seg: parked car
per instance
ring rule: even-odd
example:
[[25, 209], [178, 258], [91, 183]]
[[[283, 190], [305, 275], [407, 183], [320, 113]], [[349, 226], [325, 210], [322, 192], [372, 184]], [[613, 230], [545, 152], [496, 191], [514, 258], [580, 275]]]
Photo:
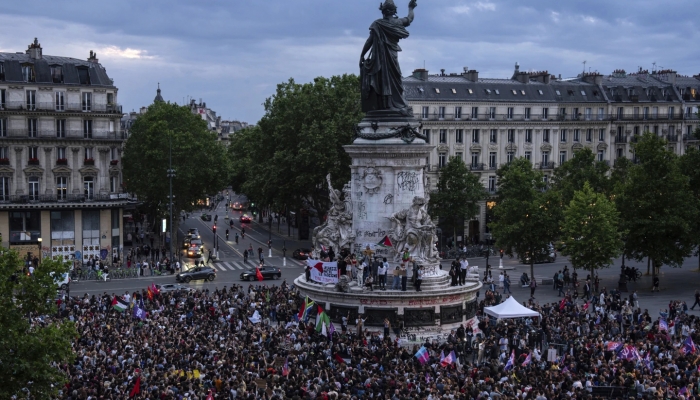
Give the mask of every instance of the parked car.
[[[278, 268], [270, 266], [263, 266], [260, 270], [263, 276], [263, 279], [279, 279], [281, 276], [281, 270]], [[257, 279], [256, 269], [254, 268], [242, 272], [240, 275], [240, 279], [243, 280], [253, 281]]]
[[252, 221], [251, 217], [246, 214], [244, 214], [240, 216], [239, 221], [241, 223], [249, 223]]
[[182, 272], [176, 275], [176, 280], [179, 282], [189, 283], [192, 280], [204, 280], [213, 281], [216, 277], [216, 271], [214, 268], [203, 266], [205, 267], [196, 267]]
[[305, 260], [311, 257], [312, 250], [310, 249], [304, 248], [295, 249], [292, 255], [293, 258], [299, 260]]
[[210, 214], [204, 213], [201, 215], [201, 219], [204, 221], [210, 221], [212, 220], [212, 216]]
[[[546, 247], [535, 253], [534, 264], [542, 263], [553, 263], [556, 261], [557, 255], [556, 251], [553, 245], [551, 244]], [[526, 264], [530, 264], [530, 257], [529, 253], [526, 253], [520, 257], [521, 263]]]
[[180, 290], [181, 291], [194, 291], [195, 289], [185, 286], [178, 284], [164, 284], [162, 285], [156, 285], [156, 288], [161, 292], [172, 292]]
[[70, 276], [68, 273], [64, 273], [60, 275], [55, 275], [55, 273], [50, 271], [50, 275], [54, 280], [58, 287], [58, 289], [65, 290], [67, 289], [71, 281]]

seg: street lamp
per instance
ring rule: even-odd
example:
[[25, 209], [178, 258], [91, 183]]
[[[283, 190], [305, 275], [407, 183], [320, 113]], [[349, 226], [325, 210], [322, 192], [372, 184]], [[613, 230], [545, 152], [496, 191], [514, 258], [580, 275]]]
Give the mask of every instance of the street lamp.
[[175, 176], [175, 169], [172, 168], [172, 130], [169, 136], [169, 168], [167, 171], [167, 176], [169, 179], [169, 195], [170, 227], [169, 259], [170, 264], [172, 265], [173, 259], [173, 243], [174, 239], [173, 234], [173, 202], [172, 185], [172, 181]]
[[39, 250], [38, 257], [39, 263], [41, 263], [42, 253], [42, 238], [40, 237], [37, 239], [38, 243]]

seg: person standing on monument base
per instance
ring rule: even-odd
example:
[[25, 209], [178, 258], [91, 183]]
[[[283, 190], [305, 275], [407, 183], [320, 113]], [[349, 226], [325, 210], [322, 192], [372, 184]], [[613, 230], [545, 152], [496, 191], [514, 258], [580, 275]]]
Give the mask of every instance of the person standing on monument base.
[[422, 266], [418, 265], [416, 269], [416, 274], [415, 287], [417, 292], [418, 292], [422, 291], [420, 287], [422, 282], [423, 277], [423, 273]]
[[405, 264], [402, 263], [401, 266], [401, 291], [405, 292], [406, 290], [407, 292], [407, 270]]

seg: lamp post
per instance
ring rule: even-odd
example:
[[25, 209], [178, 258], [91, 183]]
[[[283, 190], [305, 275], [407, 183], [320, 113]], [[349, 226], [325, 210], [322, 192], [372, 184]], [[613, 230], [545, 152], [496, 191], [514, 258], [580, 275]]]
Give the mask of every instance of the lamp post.
[[172, 181], [175, 176], [175, 169], [172, 168], [172, 130], [169, 136], [169, 168], [167, 171], [167, 176], [169, 179], [169, 195], [170, 227], [169, 259], [169, 263], [173, 263], [173, 240], [174, 242], [173, 233], [173, 198], [172, 189], [173, 191]]
[[272, 258], [272, 245], [271, 236], [272, 222], [271, 207], [269, 207], [268, 210], [268, 223], [269, 227], [268, 232], [268, 245], [269, 249], [268, 258]]
[[38, 243], [39, 251], [38, 256], [39, 264], [41, 263], [42, 253], [42, 238], [40, 237], [37, 239]]

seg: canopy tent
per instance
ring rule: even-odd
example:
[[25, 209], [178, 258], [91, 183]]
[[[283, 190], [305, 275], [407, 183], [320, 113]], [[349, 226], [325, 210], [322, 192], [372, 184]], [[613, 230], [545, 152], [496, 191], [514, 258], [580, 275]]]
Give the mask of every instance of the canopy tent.
[[511, 296], [501, 304], [494, 306], [484, 308], [485, 313], [499, 319], [510, 318], [539, 317], [540, 313], [527, 308], [522, 305]]

